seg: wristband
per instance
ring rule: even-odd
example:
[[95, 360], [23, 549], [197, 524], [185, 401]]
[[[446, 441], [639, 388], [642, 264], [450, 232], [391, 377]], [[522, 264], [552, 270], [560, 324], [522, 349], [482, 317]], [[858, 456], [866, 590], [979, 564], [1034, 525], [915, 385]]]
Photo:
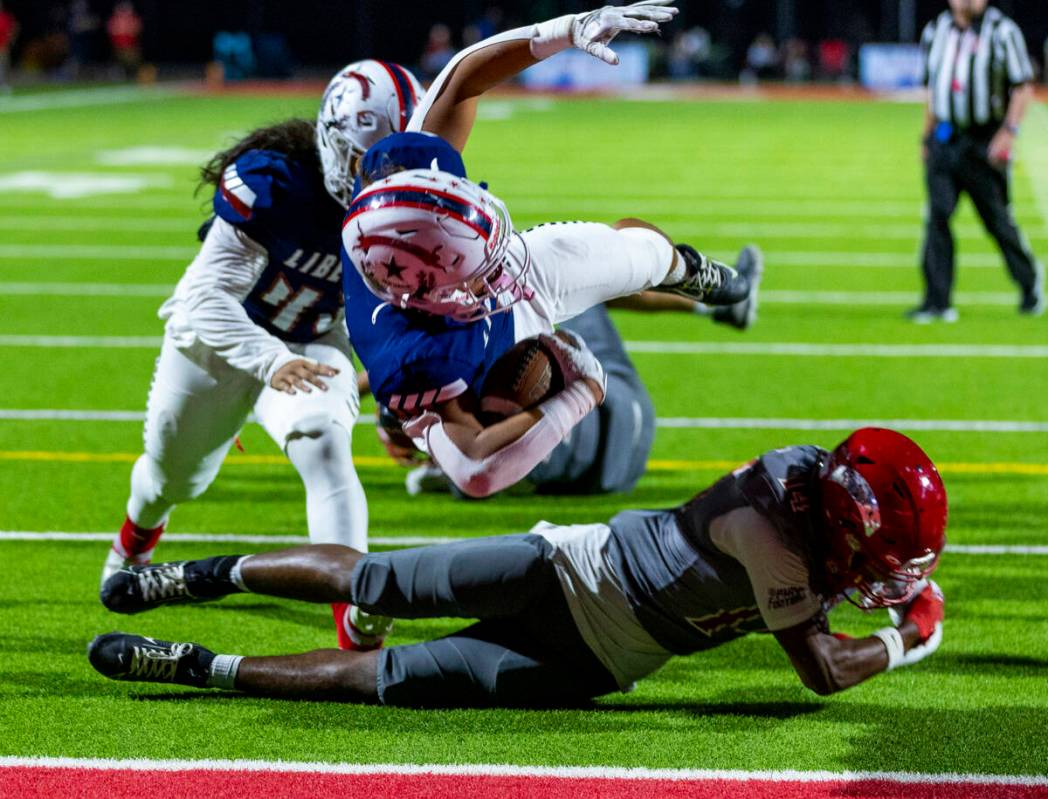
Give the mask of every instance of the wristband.
[[1018, 136], [1020, 131], [1020, 126], [1005, 122], [1002, 126], [1002, 128], [1010, 133], [1014, 136]]
[[885, 670], [889, 671], [901, 664], [905, 651], [904, 644], [900, 633], [896, 627], [886, 627], [872, 633], [872, 636], [880, 639], [887, 649], [888, 664]]
[[539, 23], [534, 26], [529, 46], [532, 56], [538, 60], [542, 60], [572, 47], [572, 25], [575, 20], [575, 15], [570, 14]]

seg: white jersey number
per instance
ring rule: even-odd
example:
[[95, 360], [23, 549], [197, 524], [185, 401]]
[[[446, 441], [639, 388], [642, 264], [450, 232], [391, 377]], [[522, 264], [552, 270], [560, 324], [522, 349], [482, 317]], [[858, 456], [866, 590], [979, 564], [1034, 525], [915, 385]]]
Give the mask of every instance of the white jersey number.
[[293, 288], [283, 275], [278, 275], [271, 287], [262, 295], [261, 299], [268, 304], [275, 306], [276, 311], [270, 322], [275, 327], [289, 333], [295, 326], [301, 316], [321, 298], [321, 292], [309, 287], [305, 286], [294, 292]]

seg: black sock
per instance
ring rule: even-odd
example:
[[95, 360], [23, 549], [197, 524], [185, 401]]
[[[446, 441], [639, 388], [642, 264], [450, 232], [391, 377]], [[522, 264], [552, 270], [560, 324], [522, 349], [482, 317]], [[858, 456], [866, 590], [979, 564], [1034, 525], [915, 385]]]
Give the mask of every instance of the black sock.
[[199, 560], [186, 562], [184, 572], [188, 588], [194, 597], [205, 599], [217, 598], [242, 591], [231, 579], [232, 569], [243, 556], [239, 555], [220, 556]]

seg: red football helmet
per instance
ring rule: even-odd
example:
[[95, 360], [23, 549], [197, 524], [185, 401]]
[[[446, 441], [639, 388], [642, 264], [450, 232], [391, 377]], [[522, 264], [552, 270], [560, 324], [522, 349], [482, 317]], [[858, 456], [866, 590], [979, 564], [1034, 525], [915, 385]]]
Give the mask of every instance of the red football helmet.
[[946, 541], [947, 499], [944, 484], [934, 464], [915, 442], [898, 432], [881, 428], [863, 428], [853, 433], [833, 451], [819, 473], [819, 487], [826, 540], [826, 564], [831, 591], [844, 594], [862, 608], [885, 607], [910, 601], [920, 581], [934, 570]]

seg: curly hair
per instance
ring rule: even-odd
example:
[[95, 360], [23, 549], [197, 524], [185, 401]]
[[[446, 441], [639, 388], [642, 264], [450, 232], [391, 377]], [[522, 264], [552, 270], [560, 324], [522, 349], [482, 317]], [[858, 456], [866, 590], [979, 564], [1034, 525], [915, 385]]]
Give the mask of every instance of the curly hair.
[[313, 169], [320, 179], [322, 171], [316, 144], [316, 136], [314, 123], [305, 119], [293, 118], [253, 130], [230, 147], [214, 155], [200, 170], [200, 181], [197, 191], [210, 186], [217, 187], [226, 168], [248, 150], [261, 149], [277, 151]]

